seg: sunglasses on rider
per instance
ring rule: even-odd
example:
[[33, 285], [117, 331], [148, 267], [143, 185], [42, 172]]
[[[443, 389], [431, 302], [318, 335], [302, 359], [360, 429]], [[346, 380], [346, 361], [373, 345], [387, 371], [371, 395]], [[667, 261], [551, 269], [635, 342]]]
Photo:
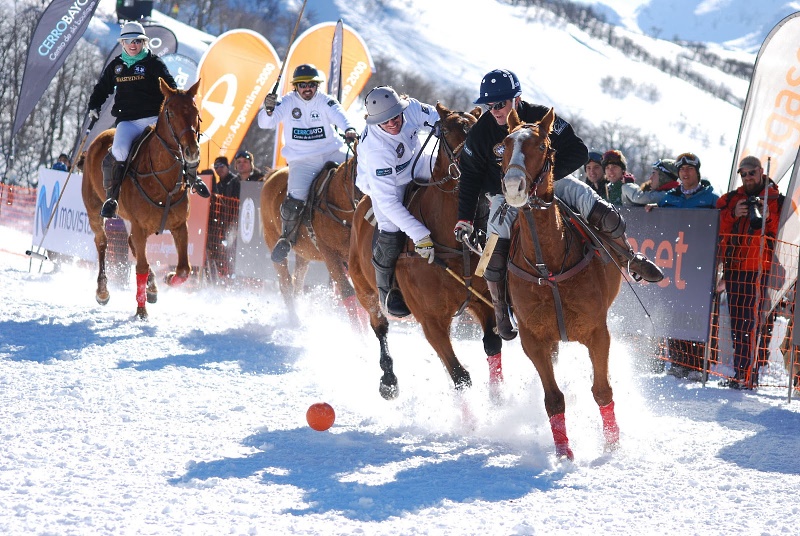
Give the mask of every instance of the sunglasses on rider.
[[498, 111], [506, 107], [508, 100], [504, 100], [496, 103], [486, 103], [487, 108], [488, 106], [489, 112], [493, 110]]
[[135, 39], [127, 39], [123, 40], [123, 43], [129, 45], [131, 44], [136, 45], [142, 45], [146, 42], [144, 41], [146, 40], [139, 38]]
[[752, 169], [748, 171], [740, 171], [739, 173], [741, 178], [750, 177], [754, 177], [757, 173], [757, 169]]
[[319, 82], [297, 82], [296, 86], [301, 89], [313, 88], [317, 88], [319, 84], [317, 83]]

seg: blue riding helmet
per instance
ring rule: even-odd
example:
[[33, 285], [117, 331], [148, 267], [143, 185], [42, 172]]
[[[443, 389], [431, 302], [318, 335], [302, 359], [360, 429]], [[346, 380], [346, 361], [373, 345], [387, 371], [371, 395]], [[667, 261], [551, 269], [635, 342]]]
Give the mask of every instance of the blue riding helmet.
[[481, 104], [494, 103], [515, 98], [521, 95], [521, 86], [518, 78], [513, 72], [503, 69], [495, 69], [486, 74], [481, 81], [479, 98], [474, 101], [474, 104]]

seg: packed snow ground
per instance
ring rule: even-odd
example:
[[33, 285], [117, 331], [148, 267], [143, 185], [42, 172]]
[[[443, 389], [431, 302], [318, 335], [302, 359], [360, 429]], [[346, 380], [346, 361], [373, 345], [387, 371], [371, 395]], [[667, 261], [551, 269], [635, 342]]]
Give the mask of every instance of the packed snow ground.
[[[486, 384], [488, 373], [480, 340], [468, 325], [457, 329], [456, 349], [475, 385], [461, 400], [451, 389], [448, 377], [416, 324], [392, 323], [390, 343], [400, 384], [400, 399], [388, 403], [378, 395], [378, 346], [373, 336], [355, 334], [323, 288], [312, 291], [302, 305], [304, 328], [288, 326], [275, 289], [168, 288], [164, 285], [146, 323], [134, 320], [134, 287], [112, 289], [112, 301], [104, 308], [94, 302], [94, 268], [72, 266], [28, 270], [30, 238], [4, 228], [0, 232], [0, 391], [2, 398], [0, 417], [0, 531], [4, 534], [432, 534], [763, 534], [797, 534], [800, 526], [800, 401], [787, 402], [785, 390], [734, 391], [645, 372], [644, 359], [619, 339], [613, 340], [611, 376], [622, 435], [620, 451], [603, 455], [599, 414], [590, 392], [591, 370], [583, 347], [564, 345], [555, 373], [567, 398], [567, 423], [576, 462], [556, 462], [538, 378], [516, 340], [504, 348], [505, 389], [503, 405], [490, 404]], [[305, 409], [316, 401], [328, 401], [338, 413], [335, 425], [327, 432], [314, 432], [305, 423]], [[462, 423], [462, 403], [475, 417], [474, 428]]]

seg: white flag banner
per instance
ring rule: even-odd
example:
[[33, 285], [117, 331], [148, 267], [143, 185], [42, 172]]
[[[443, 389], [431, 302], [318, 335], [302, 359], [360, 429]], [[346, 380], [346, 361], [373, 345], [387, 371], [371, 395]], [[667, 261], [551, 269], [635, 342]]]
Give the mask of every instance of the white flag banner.
[[738, 163], [744, 156], [753, 155], [759, 158], [766, 168], [767, 157], [771, 159], [770, 175], [776, 183], [781, 181], [793, 164], [800, 144], [800, 40], [800, 11], [785, 18], [772, 29], [759, 50], [745, 104], [729, 184], [729, 191], [736, 189], [741, 183], [737, 170]]

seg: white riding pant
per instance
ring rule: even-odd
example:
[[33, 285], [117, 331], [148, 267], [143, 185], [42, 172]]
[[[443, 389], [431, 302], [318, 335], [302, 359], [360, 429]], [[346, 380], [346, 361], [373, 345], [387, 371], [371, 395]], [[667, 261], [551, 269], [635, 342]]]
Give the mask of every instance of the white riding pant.
[[[576, 211], [586, 220], [592, 208], [601, 197], [584, 182], [578, 180], [571, 176], [567, 176], [555, 181], [554, 190], [555, 195]], [[488, 233], [497, 233], [500, 238], [511, 239], [511, 227], [516, 219], [519, 209], [506, 205], [505, 215], [497, 213], [505, 202], [504, 194], [498, 194], [490, 197], [490, 210], [487, 228]]]
[[322, 155], [306, 157], [288, 162], [289, 171], [288, 182], [288, 195], [297, 200], [305, 202], [308, 197], [311, 184], [327, 162], [332, 161], [338, 164], [342, 163], [346, 157], [346, 148], [333, 151]]
[[144, 130], [147, 126], [155, 124], [157, 120], [157, 116], [153, 116], [130, 121], [122, 121], [117, 125], [111, 150], [112, 154], [117, 161], [124, 162], [128, 156], [133, 142]]

